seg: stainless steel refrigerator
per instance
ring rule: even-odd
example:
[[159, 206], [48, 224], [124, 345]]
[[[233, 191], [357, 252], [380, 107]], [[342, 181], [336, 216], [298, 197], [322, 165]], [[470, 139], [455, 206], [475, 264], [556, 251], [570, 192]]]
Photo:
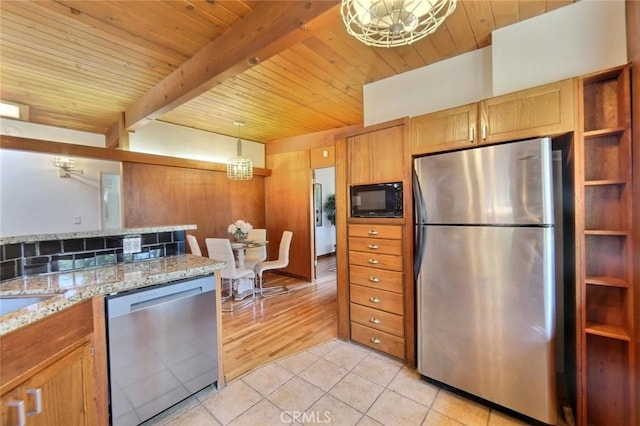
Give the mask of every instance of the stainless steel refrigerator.
[[414, 166], [414, 195], [416, 214], [415, 268], [417, 289], [418, 369], [422, 375], [547, 424], [556, 424], [557, 417], [555, 353], [554, 348], [555, 313], [554, 256], [554, 229], [551, 142], [548, 137], [416, 158]]

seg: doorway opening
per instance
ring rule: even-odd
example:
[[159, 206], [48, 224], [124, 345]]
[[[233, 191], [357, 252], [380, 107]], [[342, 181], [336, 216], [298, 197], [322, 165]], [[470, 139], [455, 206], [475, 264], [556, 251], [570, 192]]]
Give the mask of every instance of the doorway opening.
[[335, 167], [313, 169], [313, 192], [313, 234], [314, 247], [313, 254], [313, 277], [316, 282], [320, 282], [326, 279], [335, 279], [336, 271], [336, 263], [335, 259], [336, 249], [335, 204]]

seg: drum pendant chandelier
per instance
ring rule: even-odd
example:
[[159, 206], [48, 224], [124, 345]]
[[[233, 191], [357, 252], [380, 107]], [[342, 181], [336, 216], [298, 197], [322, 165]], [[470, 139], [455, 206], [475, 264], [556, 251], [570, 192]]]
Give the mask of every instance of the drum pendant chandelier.
[[407, 45], [421, 39], [434, 32], [441, 24], [455, 9], [457, 0], [341, 0], [341, 15], [348, 32], [350, 34], [369, 46], [380, 47], [393, 47]]
[[231, 180], [251, 180], [253, 177], [253, 165], [250, 159], [242, 157], [242, 141], [240, 137], [240, 128], [246, 124], [241, 121], [234, 121], [234, 125], [238, 126], [237, 154], [237, 157], [229, 159], [227, 163], [227, 178]]

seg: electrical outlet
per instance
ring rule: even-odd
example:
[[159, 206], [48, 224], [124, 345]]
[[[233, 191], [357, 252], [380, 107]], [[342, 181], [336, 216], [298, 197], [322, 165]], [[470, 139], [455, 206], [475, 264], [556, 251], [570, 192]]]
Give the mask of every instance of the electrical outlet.
[[74, 223], [75, 224], [81, 224], [81, 216], [77, 215], [79, 216], [75, 216], [73, 217]]
[[141, 237], [137, 236], [139, 237], [128, 237], [123, 239], [123, 250], [124, 254], [128, 254], [137, 253], [141, 251]]

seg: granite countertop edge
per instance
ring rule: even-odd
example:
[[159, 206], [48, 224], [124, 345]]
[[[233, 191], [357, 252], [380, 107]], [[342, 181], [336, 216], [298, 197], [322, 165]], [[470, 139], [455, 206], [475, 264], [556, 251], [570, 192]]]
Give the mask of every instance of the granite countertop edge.
[[151, 260], [82, 269], [73, 271], [18, 278], [0, 284], [0, 296], [52, 296], [45, 300], [4, 315], [0, 316], [0, 336], [20, 328], [76, 304], [97, 296], [172, 282], [178, 280], [211, 274], [225, 267], [225, 263], [204, 257], [184, 254]]
[[183, 225], [155, 226], [148, 227], [128, 228], [120, 228], [96, 230], [71, 232], [49, 233], [26, 235], [0, 237], [0, 244], [11, 244], [31, 242], [54, 240], [76, 239], [81, 238], [104, 237], [119, 235], [133, 235], [157, 232], [162, 232], [185, 231], [198, 229], [196, 224], [185, 224]]

